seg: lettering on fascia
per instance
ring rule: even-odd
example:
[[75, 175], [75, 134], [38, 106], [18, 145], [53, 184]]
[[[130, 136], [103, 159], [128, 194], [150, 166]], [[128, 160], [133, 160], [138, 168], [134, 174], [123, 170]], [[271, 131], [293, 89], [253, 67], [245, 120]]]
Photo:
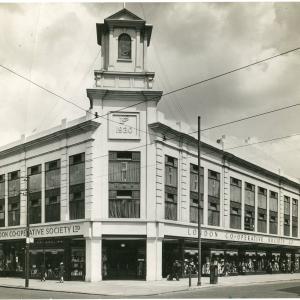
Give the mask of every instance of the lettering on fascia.
[[[220, 239], [222, 240], [247, 242], [262, 243], [286, 245], [293, 245], [294, 241], [291, 239], [287, 239], [280, 237], [271, 237], [259, 235], [243, 233], [227, 232], [223, 232], [212, 230], [206, 229], [202, 229], [201, 232], [201, 236], [202, 238], [213, 239]], [[198, 230], [195, 228], [188, 228], [187, 234], [188, 236], [197, 237], [198, 235]]]
[[109, 138], [112, 139], [139, 139], [140, 124], [139, 119], [139, 113], [110, 113], [108, 122], [109, 134]]
[[[82, 234], [81, 231], [82, 228], [81, 225], [63, 225], [61, 226], [50, 226], [44, 227], [30, 228], [29, 233], [31, 237], [39, 237], [56, 236], [71, 235]], [[16, 229], [6, 230], [0, 231], [0, 239], [22, 238], [26, 238], [26, 229], [21, 228], [23, 229]]]

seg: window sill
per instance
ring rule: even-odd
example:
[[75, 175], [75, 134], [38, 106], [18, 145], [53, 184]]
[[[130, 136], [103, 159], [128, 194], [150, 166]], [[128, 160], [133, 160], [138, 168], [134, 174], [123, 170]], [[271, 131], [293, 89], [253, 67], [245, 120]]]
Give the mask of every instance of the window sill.
[[122, 59], [120, 58], [116, 60], [119, 62], [132, 62], [132, 59]]

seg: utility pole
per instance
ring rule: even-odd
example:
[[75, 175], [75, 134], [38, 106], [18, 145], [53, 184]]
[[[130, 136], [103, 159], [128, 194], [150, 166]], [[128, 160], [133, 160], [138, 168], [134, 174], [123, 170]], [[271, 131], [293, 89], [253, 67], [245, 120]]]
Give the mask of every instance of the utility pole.
[[26, 213], [26, 236], [25, 255], [25, 288], [28, 288], [29, 286], [29, 248], [30, 244], [29, 217], [29, 198], [28, 196], [29, 178], [30, 177], [26, 176], [26, 186], [27, 186], [25, 194], [26, 194], [26, 208], [27, 206]]
[[200, 142], [201, 134], [201, 118], [202, 117], [198, 116], [198, 277], [197, 286], [201, 286], [201, 270], [202, 272], [201, 263], [201, 212], [200, 208], [201, 198], [201, 165], [200, 167], [201, 160], [200, 156], [201, 152], [200, 146], [201, 140]]

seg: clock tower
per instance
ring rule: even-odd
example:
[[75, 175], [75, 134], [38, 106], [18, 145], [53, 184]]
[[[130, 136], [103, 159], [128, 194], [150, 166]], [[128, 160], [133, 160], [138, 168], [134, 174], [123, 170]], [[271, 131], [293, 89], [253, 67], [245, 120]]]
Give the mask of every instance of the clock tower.
[[101, 109], [110, 104], [102, 102], [106, 100], [117, 100], [113, 105], [117, 110], [127, 106], [133, 105], [132, 101], [140, 102], [155, 101], [157, 103], [160, 99], [162, 92], [152, 90], [154, 76], [154, 72], [149, 72], [147, 68], [147, 49], [150, 44], [152, 29], [152, 25], [146, 24], [146, 21], [140, 18], [125, 8], [105, 19], [104, 23], [96, 24], [97, 36], [97, 41], [101, 48], [101, 69], [94, 72], [95, 76], [95, 88], [91, 89], [87, 89], [87, 95], [90, 100], [90, 108], [101, 114]]

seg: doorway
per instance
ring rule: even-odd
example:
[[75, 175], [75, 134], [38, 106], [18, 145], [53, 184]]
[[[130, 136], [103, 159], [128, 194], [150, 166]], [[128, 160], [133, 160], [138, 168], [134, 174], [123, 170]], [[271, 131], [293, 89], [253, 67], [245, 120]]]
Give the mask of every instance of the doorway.
[[103, 243], [102, 258], [103, 256], [103, 265], [102, 269], [103, 279], [128, 280], [135, 280], [137, 279], [144, 280], [146, 276], [146, 240], [104, 240]]

